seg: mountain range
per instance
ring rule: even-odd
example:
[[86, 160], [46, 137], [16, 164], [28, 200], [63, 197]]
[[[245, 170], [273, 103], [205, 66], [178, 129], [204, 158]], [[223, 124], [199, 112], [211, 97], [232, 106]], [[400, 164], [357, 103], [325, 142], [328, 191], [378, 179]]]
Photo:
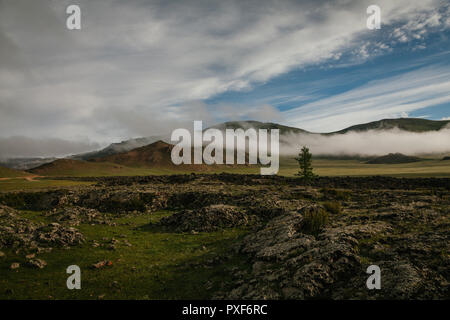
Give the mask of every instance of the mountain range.
[[[100, 150], [66, 157], [66, 159], [100, 162], [107, 162], [116, 163], [127, 166], [132, 165], [132, 166], [165, 165], [169, 162], [168, 154], [170, 158], [170, 133], [164, 135], [135, 138], [112, 144]], [[313, 133], [299, 128], [281, 125], [276, 123], [267, 123], [256, 121], [234, 121], [218, 124], [211, 127], [224, 131], [227, 129], [246, 129], [250, 128], [259, 129], [279, 129], [281, 143], [283, 143], [283, 138], [291, 134], [303, 134], [328, 136], [333, 135], [339, 135], [354, 132], [363, 132], [371, 130], [387, 130], [397, 128], [404, 131], [413, 132], [420, 132], [437, 131], [449, 125], [450, 120], [431, 120], [411, 118], [401, 118], [397, 119], [385, 119], [357, 125], [341, 130], [335, 132], [325, 133]], [[38, 159], [34, 158], [27, 160], [23, 159], [10, 159], [1, 163], [0, 164], [6, 167], [24, 170], [39, 166], [43, 164], [53, 162], [55, 158]], [[157, 141], [157, 145], [152, 145]]]
[[415, 132], [437, 131], [447, 126], [450, 122], [450, 120], [431, 120], [416, 118], [400, 118], [398, 119], [385, 119], [357, 125], [352, 126], [333, 133], [343, 134], [349, 132], [358, 132], [372, 130], [387, 130], [397, 128], [404, 131]]
[[[299, 128], [281, 125], [276, 123], [267, 123], [256, 121], [234, 121], [226, 122], [209, 127], [224, 131], [227, 129], [246, 129], [250, 128], [259, 129], [280, 129], [280, 137], [290, 134], [316, 134], [323, 135], [344, 134], [350, 132], [359, 132], [373, 130], [385, 130], [397, 128], [405, 131], [414, 132], [436, 131], [442, 129], [450, 123], [450, 120], [433, 120], [410, 118], [401, 118], [397, 119], [386, 119], [353, 126], [339, 131], [328, 133], [313, 133]], [[150, 144], [159, 140], [170, 143], [170, 134], [146, 137], [127, 140], [118, 143], [114, 143], [101, 150], [73, 156], [70, 158], [84, 160], [89, 160], [132, 150]]]

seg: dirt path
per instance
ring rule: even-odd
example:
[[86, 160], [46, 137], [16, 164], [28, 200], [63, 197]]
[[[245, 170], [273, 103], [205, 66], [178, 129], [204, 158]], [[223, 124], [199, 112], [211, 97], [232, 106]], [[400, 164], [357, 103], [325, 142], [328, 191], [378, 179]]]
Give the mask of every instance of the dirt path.
[[41, 176], [35, 175], [32, 175], [28, 176], [14, 177], [0, 178], [0, 181], [2, 181], [14, 179], [24, 179], [31, 182], [36, 180], [33, 179], [40, 177], [43, 177]]

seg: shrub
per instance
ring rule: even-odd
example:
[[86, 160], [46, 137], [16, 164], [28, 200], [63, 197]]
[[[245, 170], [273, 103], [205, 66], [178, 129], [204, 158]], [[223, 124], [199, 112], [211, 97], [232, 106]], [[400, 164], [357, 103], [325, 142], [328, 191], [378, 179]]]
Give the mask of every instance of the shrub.
[[322, 208], [318, 207], [308, 207], [303, 210], [303, 219], [301, 225], [302, 231], [308, 233], [315, 235], [319, 234], [321, 230], [325, 227], [328, 222], [328, 212]]
[[42, 210], [46, 210], [50, 209], [58, 204], [60, 197], [66, 193], [66, 191], [59, 191], [55, 192], [30, 192], [8, 193], [0, 195], [0, 203], [16, 209], [23, 210], [32, 210], [37, 211]]
[[339, 190], [335, 189], [323, 188], [321, 191], [326, 199], [330, 199], [341, 200], [345, 201], [350, 199], [351, 193], [348, 191]]
[[329, 212], [333, 214], [339, 214], [342, 212], [341, 207], [341, 203], [336, 201], [328, 201], [323, 203], [324, 208]]

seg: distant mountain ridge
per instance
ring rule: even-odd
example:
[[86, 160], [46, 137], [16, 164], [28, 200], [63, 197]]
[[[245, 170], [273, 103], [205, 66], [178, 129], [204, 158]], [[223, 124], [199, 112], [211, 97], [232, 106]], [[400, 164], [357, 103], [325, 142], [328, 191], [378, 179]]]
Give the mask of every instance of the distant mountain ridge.
[[[160, 140], [169, 144], [171, 143], [170, 138], [170, 134], [166, 134], [166, 135], [137, 138], [126, 140], [119, 143], [113, 143], [103, 149], [87, 153], [75, 155], [68, 158], [79, 160], [86, 160], [86, 161], [109, 156], [130, 151], [134, 149], [146, 146]], [[245, 130], [249, 128], [262, 129], [280, 129], [280, 135], [291, 133], [309, 133], [308, 131], [301, 129], [282, 125], [274, 123], [265, 123], [251, 120], [249, 121], [232, 121], [223, 123], [204, 129], [204, 131], [210, 128], [218, 129], [222, 131], [226, 129], [236, 129], [240, 128]]]
[[[130, 167], [155, 168], [167, 168], [190, 169], [194, 169], [202, 171], [207, 171], [211, 168], [216, 167], [232, 167], [239, 166], [234, 164], [232, 165], [215, 165], [211, 166], [206, 164], [187, 164], [175, 165], [172, 161], [171, 155], [174, 145], [165, 142], [160, 140], [151, 144], [125, 152], [89, 160], [91, 162], [108, 162]], [[193, 160], [194, 157], [193, 150], [191, 150], [191, 159]], [[248, 153], [245, 154], [246, 163], [248, 163]]]
[[101, 157], [104, 157], [120, 153], [129, 151], [133, 149], [145, 146], [153, 143], [159, 140], [170, 140], [170, 137], [156, 136], [152, 136], [148, 137], [136, 138], [127, 140], [117, 143], [113, 143], [103, 149], [82, 154], [71, 156], [70, 158], [78, 160], [89, 160]]
[[[280, 137], [290, 133], [295, 134], [324, 134], [328, 135], [335, 134], [343, 134], [349, 132], [359, 132], [371, 130], [381, 130], [392, 129], [396, 127], [402, 130], [414, 132], [420, 132], [440, 130], [450, 123], [450, 121], [444, 120], [432, 120], [412, 118], [399, 118], [397, 119], [384, 119], [363, 124], [356, 125], [345, 129], [329, 133], [313, 133], [303, 129], [269, 122], [263, 122], [251, 120], [243, 121], [232, 121], [226, 122], [212, 126], [206, 129], [213, 128], [223, 131], [226, 129], [246, 129], [250, 128], [261, 129], [280, 129]], [[136, 148], [142, 147], [160, 140], [170, 144], [170, 134], [165, 135], [136, 138], [123, 141], [119, 143], [114, 143], [101, 150], [74, 156], [70, 158], [76, 159], [87, 160], [116, 154], [129, 151]]]
[[[269, 122], [266, 123], [252, 120], [246, 121], [232, 121], [219, 124], [209, 127], [225, 131], [225, 129], [236, 129], [240, 128], [245, 130], [249, 128], [262, 129], [279, 129], [280, 133], [281, 143], [283, 143], [283, 136], [294, 134], [328, 135], [343, 134], [351, 132], [362, 132], [372, 130], [385, 130], [397, 128], [405, 131], [414, 132], [419, 132], [436, 131], [442, 129], [450, 124], [450, 120], [432, 120], [412, 118], [400, 118], [396, 119], [384, 119], [367, 123], [355, 125], [338, 131], [327, 133], [312, 133], [302, 129]], [[84, 160], [87, 161], [106, 157], [128, 152], [134, 149], [144, 147], [160, 140], [171, 145], [170, 137], [170, 133], [164, 135], [136, 138], [127, 140], [117, 143], [113, 143], [101, 150], [70, 156], [66, 159]], [[42, 159], [33, 158], [27, 159], [11, 159], [0, 162], [0, 165], [10, 168], [26, 170], [55, 160], [55, 158]]]
[[343, 134], [349, 132], [358, 132], [372, 130], [385, 130], [397, 128], [401, 130], [413, 132], [418, 132], [437, 131], [441, 129], [450, 124], [450, 120], [431, 120], [416, 118], [399, 118], [397, 119], [384, 119], [363, 124], [354, 125], [345, 129], [341, 130], [331, 133], [332, 134]]
[[366, 162], [368, 164], [395, 164], [410, 163], [415, 162], [423, 160], [417, 157], [409, 156], [399, 153], [390, 153], [390, 154], [378, 157], [377, 157]]
[[91, 159], [91, 161], [100, 162], [108, 162], [115, 163], [127, 166], [140, 166], [144, 167], [149, 166], [155, 167], [162, 166], [164, 167], [169, 166], [175, 166], [171, 160], [171, 152], [174, 146], [159, 140], [145, 146], [133, 149], [129, 151], [119, 153], [102, 157]]
[[125, 152], [92, 159], [88, 161], [72, 159], [60, 159], [42, 165], [33, 169], [28, 170], [28, 172], [44, 176], [81, 176], [112, 175], [122, 175], [126, 173], [137, 173], [141, 174], [145, 171], [138, 171], [138, 170], [153, 169], [159, 169], [180, 170], [180, 172], [190, 171], [195, 172], [205, 172], [228, 168], [234, 168], [241, 165], [228, 165], [186, 164], [176, 165], [172, 162], [171, 153], [174, 146], [163, 141], [159, 140], [154, 143]]
[[243, 129], [245, 130], [250, 128], [259, 129], [268, 129], [266, 130], [279, 129], [280, 131], [280, 136], [289, 133], [296, 133], [294, 134], [303, 133], [312, 133], [305, 130], [299, 128], [287, 126], [269, 122], [265, 123], [257, 121], [249, 121], [233, 121], [227, 122], [212, 126], [209, 128], [214, 128], [223, 131], [226, 129]]

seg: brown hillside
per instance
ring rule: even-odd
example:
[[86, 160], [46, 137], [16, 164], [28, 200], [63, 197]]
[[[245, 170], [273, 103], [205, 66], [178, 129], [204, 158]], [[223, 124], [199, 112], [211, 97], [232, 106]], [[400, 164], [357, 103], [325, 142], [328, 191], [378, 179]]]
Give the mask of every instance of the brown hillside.
[[[163, 168], [176, 168], [190, 170], [206, 171], [223, 167], [235, 167], [239, 165], [208, 165], [206, 164], [174, 165], [171, 159], [171, 153], [174, 146], [162, 141], [158, 141], [146, 146], [134, 149], [130, 151], [113, 155], [97, 158], [89, 161], [101, 162], [105, 161], [131, 167], [146, 167], [150, 168], [154, 167]], [[246, 160], [248, 160], [248, 155], [246, 155]]]
[[174, 146], [161, 141], [157, 141], [157, 142], [126, 152], [93, 159], [90, 161], [101, 162], [110, 162], [124, 165], [128, 166], [141, 167], [161, 167], [174, 166], [171, 160], [171, 152]]
[[44, 164], [35, 168], [28, 170], [28, 172], [44, 176], [62, 176], [85, 175], [111, 174], [118, 173], [126, 168], [122, 166], [117, 164], [105, 163], [94, 163], [80, 160], [66, 159], [59, 159], [52, 162]]

